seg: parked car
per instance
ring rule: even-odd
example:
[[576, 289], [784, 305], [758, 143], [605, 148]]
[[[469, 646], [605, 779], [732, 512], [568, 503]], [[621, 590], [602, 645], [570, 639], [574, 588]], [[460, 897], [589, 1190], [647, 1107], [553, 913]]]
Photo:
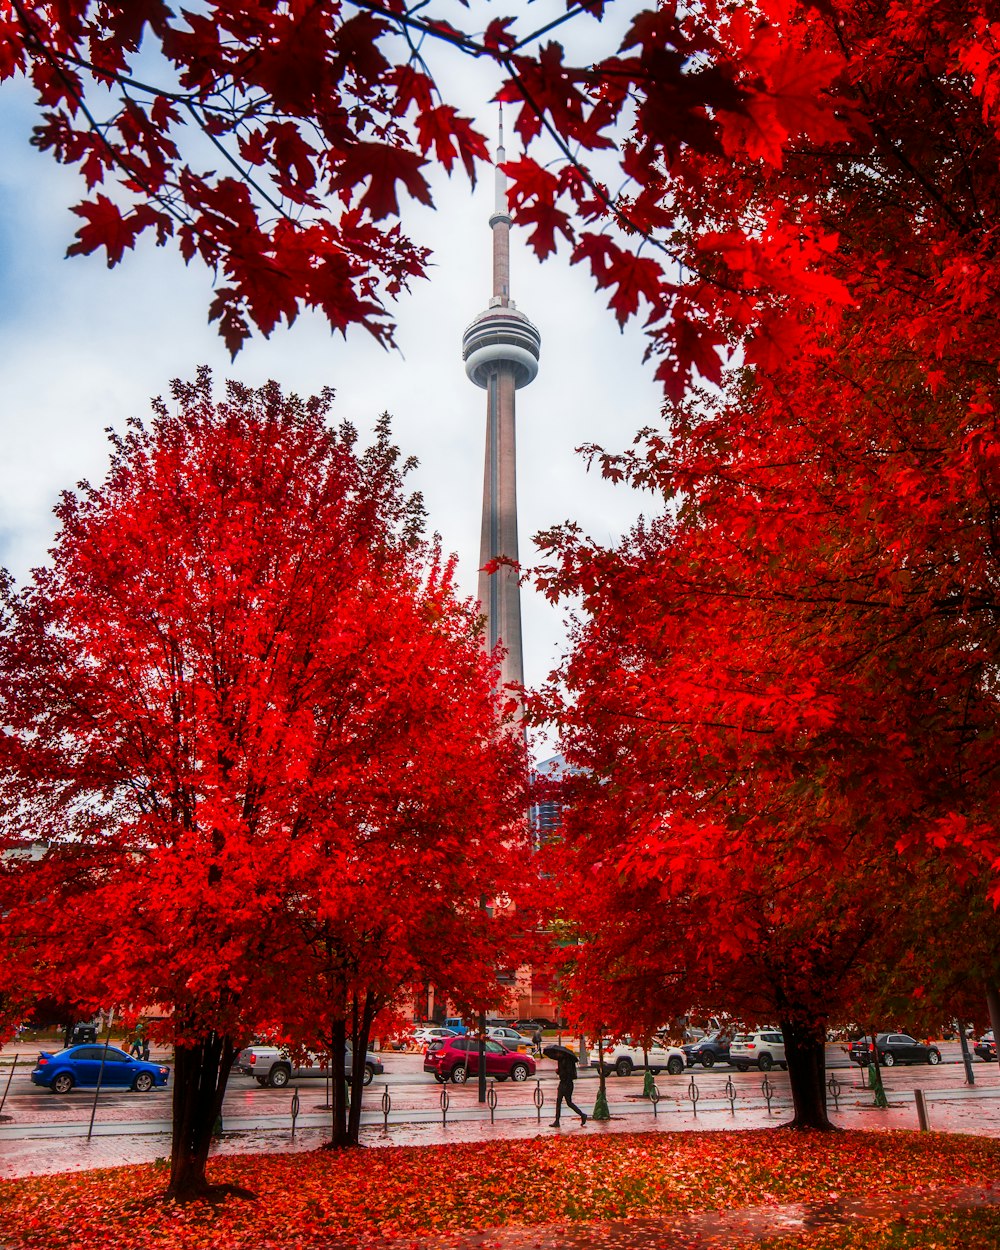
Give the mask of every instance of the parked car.
[[[880, 1064], [889, 1067], [899, 1064], [927, 1063], [934, 1066], [942, 1061], [939, 1049], [934, 1045], [920, 1042], [908, 1035], [899, 1033], [883, 1033], [876, 1036], [876, 1044]], [[848, 1052], [851, 1061], [864, 1066], [872, 1061], [872, 1052], [876, 1048], [872, 1046], [870, 1034], [851, 1042]]]
[[493, 1026], [486, 1029], [487, 1037], [504, 1045], [507, 1049], [514, 1050], [527, 1051], [531, 1045], [531, 1039], [523, 1035], [516, 1029], [506, 1026]]
[[974, 1053], [985, 1061], [992, 1061], [997, 1059], [997, 1045], [995, 1040], [993, 1031], [991, 1030], [984, 1034], [975, 1044], [974, 1048]]
[[761, 1071], [768, 1071], [777, 1066], [786, 1070], [787, 1066], [783, 1036], [779, 1030], [765, 1029], [750, 1033], [738, 1034], [732, 1038], [730, 1045], [729, 1062], [741, 1072], [747, 1071], [751, 1066], [755, 1066]]
[[555, 1030], [560, 1027], [558, 1023], [546, 1017], [535, 1017], [533, 1018], [524, 1018], [518, 1019], [513, 1022], [513, 1026], [520, 1030], [531, 1031], [536, 1027], [546, 1030]]
[[116, 1047], [89, 1044], [74, 1046], [58, 1052], [41, 1052], [31, 1075], [31, 1081], [61, 1095], [67, 1094], [76, 1086], [96, 1086], [99, 1080], [102, 1087], [126, 1088], [146, 1093], [155, 1086], [161, 1087], [167, 1085], [170, 1069], [166, 1066], [134, 1058]]
[[468, 1028], [461, 1017], [454, 1017], [444, 1019], [444, 1026], [452, 1031], [455, 1035], [464, 1035], [468, 1033]]
[[[286, 1051], [270, 1045], [252, 1045], [240, 1051], [235, 1064], [237, 1070], [256, 1079], [258, 1085], [276, 1088], [286, 1086], [291, 1079], [312, 1078], [326, 1078], [332, 1075], [327, 1055], [307, 1055], [308, 1062], [298, 1062], [293, 1060]], [[375, 1076], [384, 1073], [384, 1066], [374, 1054], [366, 1052], [363, 1081], [367, 1086]], [[345, 1076], [351, 1076], [353, 1061], [352, 1050], [349, 1045], [345, 1052], [343, 1072]]]
[[[450, 1080], [456, 1084], [464, 1084], [470, 1076], [479, 1076], [479, 1042], [477, 1038], [462, 1036], [446, 1040], [441, 1046], [425, 1053], [423, 1069], [432, 1073], [439, 1084]], [[535, 1074], [536, 1066], [531, 1055], [509, 1050], [500, 1042], [487, 1038], [484, 1043], [486, 1075], [502, 1082], [508, 1078], [519, 1083]]]
[[617, 1042], [606, 1042], [603, 1047], [603, 1060], [601, 1048], [592, 1047], [589, 1053], [589, 1065], [608, 1075], [629, 1076], [635, 1070], [649, 1070], [653, 1075], [665, 1070], [672, 1075], [679, 1075], [686, 1067], [686, 1057], [683, 1050], [676, 1046], [663, 1046], [655, 1042], [645, 1049], [635, 1045], [627, 1038]]
[[428, 1026], [415, 1031], [413, 1037], [416, 1045], [425, 1049], [436, 1047], [454, 1037], [459, 1036], [453, 1030], [440, 1026]]
[[710, 1034], [698, 1041], [685, 1044], [681, 1047], [686, 1057], [686, 1063], [688, 1067], [693, 1067], [697, 1062], [706, 1068], [711, 1068], [717, 1063], [730, 1061], [730, 1052], [731, 1038], [723, 1033], [716, 1032]]

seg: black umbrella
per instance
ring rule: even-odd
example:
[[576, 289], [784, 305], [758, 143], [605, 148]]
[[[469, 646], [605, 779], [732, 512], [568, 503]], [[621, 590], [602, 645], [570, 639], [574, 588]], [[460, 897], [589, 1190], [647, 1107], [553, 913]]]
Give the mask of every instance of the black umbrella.
[[564, 1058], [572, 1059], [574, 1062], [578, 1062], [578, 1056], [574, 1051], [562, 1045], [553, 1044], [544, 1047], [542, 1052], [544, 1056], [557, 1061]]

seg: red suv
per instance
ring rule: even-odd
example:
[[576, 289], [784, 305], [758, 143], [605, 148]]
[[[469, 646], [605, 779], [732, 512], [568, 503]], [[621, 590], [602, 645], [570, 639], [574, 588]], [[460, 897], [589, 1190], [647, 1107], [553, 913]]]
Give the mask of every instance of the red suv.
[[[470, 1076], [479, 1076], [479, 1042], [477, 1038], [464, 1036], [449, 1039], [434, 1050], [428, 1049], [425, 1053], [423, 1065], [424, 1070], [432, 1073], [439, 1084], [450, 1080], [457, 1084], [464, 1084]], [[510, 1051], [498, 1042], [489, 1039], [484, 1042], [486, 1074], [500, 1081], [511, 1079], [520, 1083], [535, 1073], [536, 1065], [530, 1055]]]

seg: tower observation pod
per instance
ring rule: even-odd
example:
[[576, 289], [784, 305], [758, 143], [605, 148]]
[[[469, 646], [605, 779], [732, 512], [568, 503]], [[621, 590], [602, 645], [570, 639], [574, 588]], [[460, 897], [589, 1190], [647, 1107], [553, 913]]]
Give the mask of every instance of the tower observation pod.
[[[515, 436], [515, 392], [535, 379], [539, 367], [540, 333], [510, 298], [509, 257], [510, 218], [505, 175], [501, 168], [505, 158], [501, 118], [495, 177], [495, 206], [490, 221], [493, 257], [493, 294], [487, 309], [479, 314], [463, 334], [463, 357], [468, 378], [487, 393], [487, 424], [478, 599], [486, 620], [486, 644], [491, 650], [500, 642], [506, 653], [501, 666], [500, 685], [524, 682], [518, 555]], [[484, 570], [496, 561], [495, 572]]]

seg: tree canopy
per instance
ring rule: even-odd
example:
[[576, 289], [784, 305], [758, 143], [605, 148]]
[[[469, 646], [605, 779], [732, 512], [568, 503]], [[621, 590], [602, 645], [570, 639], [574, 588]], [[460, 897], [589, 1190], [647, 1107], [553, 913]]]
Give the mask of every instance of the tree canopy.
[[[23, 985], [67, 993], [93, 1006], [166, 1007], [163, 1035], [176, 1044], [173, 1188], [181, 1197], [203, 1184], [204, 1161], [235, 1048], [266, 1024], [301, 1037], [303, 1021], [325, 1036], [358, 996], [385, 1004], [412, 982], [440, 975], [441, 987], [483, 1002], [498, 948], [479, 901], [516, 888], [507, 871], [523, 858], [519, 796], [524, 773], [520, 738], [505, 732], [475, 609], [455, 596], [450, 567], [423, 538], [421, 500], [402, 491], [404, 467], [383, 420], [373, 446], [360, 451], [350, 425], [331, 431], [324, 422], [332, 394], [301, 401], [272, 383], [255, 392], [232, 382], [220, 403], [204, 370], [194, 383], [175, 383], [171, 405], [157, 402], [153, 421], [112, 437], [113, 457], [107, 482], [64, 495], [52, 559], [22, 591], [6, 586], [0, 654], [2, 847], [9, 851], [40, 840], [44, 856], [0, 859], [0, 940]], [[425, 941], [429, 923], [462, 938], [465, 960], [446, 968]], [[341, 975], [319, 1000], [310, 967], [317, 938]]]

